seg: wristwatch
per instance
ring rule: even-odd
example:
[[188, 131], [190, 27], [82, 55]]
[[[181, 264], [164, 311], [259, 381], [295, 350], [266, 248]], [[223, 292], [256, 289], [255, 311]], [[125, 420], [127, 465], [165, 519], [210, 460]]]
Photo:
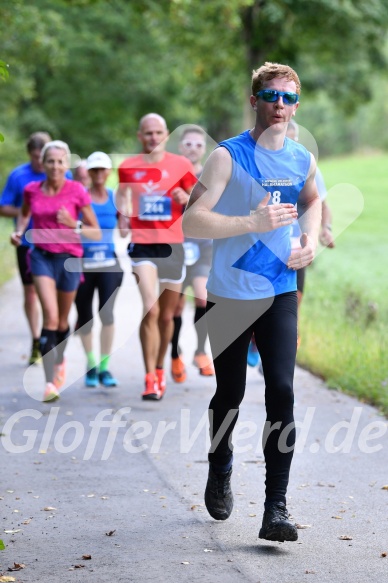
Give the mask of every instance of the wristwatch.
[[76, 229], [75, 227], [74, 231], [76, 234], [80, 234], [82, 230], [83, 224], [84, 223], [80, 220], [77, 220], [76, 225]]

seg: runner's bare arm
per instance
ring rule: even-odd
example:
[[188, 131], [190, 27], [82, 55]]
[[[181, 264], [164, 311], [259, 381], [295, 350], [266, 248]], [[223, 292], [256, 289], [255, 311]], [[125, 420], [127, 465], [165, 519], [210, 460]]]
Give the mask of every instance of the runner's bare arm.
[[17, 247], [19, 246], [21, 242], [22, 236], [28, 225], [30, 218], [30, 206], [24, 201], [21, 208], [18, 211], [17, 222], [16, 220], [15, 231], [11, 235], [10, 240], [11, 244]]
[[91, 205], [86, 205], [81, 209], [83, 226], [82, 229], [82, 235], [87, 238], [93, 240], [101, 240], [102, 236], [102, 233], [100, 228], [95, 214], [93, 209]]
[[319, 240], [322, 245], [329, 248], [334, 248], [335, 244], [333, 234], [331, 228], [332, 218], [332, 214], [330, 209], [325, 199], [322, 203], [322, 213], [321, 228], [319, 236]]
[[129, 218], [121, 213], [122, 212], [118, 212], [118, 226], [120, 237], [124, 238], [128, 236], [130, 230], [129, 225]]
[[128, 185], [123, 183], [120, 183], [117, 188], [115, 195], [115, 204], [117, 209], [120, 214], [126, 217], [130, 218], [130, 200], [131, 196], [130, 193], [130, 189]]
[[190, 193], [185, 190], [181, 187], [176, 187], [171, 191], [171, 195], [172, 197], [178, 204], [185, 205], [187, 204], [189, 199]]
[[217, 213], [212, 210], [221, 197], [232, 175], [232, 160], [227, 148], [219, 147], [209, 156], [202, 173], [200, 180], [194, 187], [183, 217], [183, 228], [185, 235], [190, 237], [215, 239], [236, 236], [252, 232], [266, 232], [291, 224], [297, 215], [294, 205], [288, 203], [269, 205], [270, 193], [263, 199], [253, 214], [242, 216], [228, 216]]
[[291, 269], [299, 269], [308, 265], [313, 261], [318, 241], [318, 237], [321, 220], [321, 214], [322, 206], [315, 180], [316, 165], [315, 158], [311, 155], [311, 160], [309, 174], [305, 184], [298, 198], [298, 218], [302, 234], [301, 239], [301, 249], [293, 252], [288, 261], [287, 266]]
[[130, 198], [128, 193], [129, 189], [125, 185], [119, 184], [117, 189], [115, 193], [115, 205], [117, 210], [118, 222], [118, 226], [120, 237], [125, 238], [129, 234], [130, 230], [130, 217], [129, 219], [130, 211], [129, 198]]
[[321, 221], [322, 206], [315, 180], [316, 164], [315, 158], [311, 155], [311, 160], [309, 174], [305, 184], [299, 196], [298, 203], [298, 220], [299, 220], [302, 233], [306, 233], [314, 242], [317, 246], [319, 230]]
[[12, 205], [0, 205], [0, 216], [12, 218], [16, 218], [18, 216], [19, 212], [19, 208], [16, 207]]

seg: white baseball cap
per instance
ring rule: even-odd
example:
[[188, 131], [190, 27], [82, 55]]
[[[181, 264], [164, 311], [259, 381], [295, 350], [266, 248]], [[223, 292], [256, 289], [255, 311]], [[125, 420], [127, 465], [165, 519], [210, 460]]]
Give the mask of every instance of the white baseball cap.
[[97, 151], [90, 155], [87, 159], [86, 164], [87, 169], [99, 168], [110, 169], [112, 168], [112, 162], [109, 156], [103, 152]]

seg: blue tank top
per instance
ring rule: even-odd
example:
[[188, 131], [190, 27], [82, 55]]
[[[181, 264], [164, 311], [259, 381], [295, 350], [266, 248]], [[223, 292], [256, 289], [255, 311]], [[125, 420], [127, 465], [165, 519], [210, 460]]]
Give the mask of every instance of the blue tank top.
[[98, 241], [91, 241], [82, 237], [83, 248], [84, 246], [83, 265], [86, 270], [87, 269], [112, 266], [116, 264], [116, 259], [113, 238], [114, 229], [117, 223], [117, 210], [114, 201], [114, 195], [112, 189], [107, 189], [108, 199], [104, 204], [100, 204], [93, 202], [91, 205], [96, 215], [98, 223], [102, 231], [102, 238]]
[[[311, 157], [309, 152], [300, 144], [286, 138], [282, 149], [273, 151], [262, 147], [254, 141], [247, 130], [240, 135], [219, 143], [228, 150], [232, 159], [232, 173], [228, 184], [213, 210], [218, 213], [228, 216], [246, 216], [252, 213], [267, 193], [272, 193], [269, 204], [288, 203], [296, 204], [309, 172]], [[222, 297], [245, 300], [260, 299], [296, 290], [296, 272], [288, 269], [286, 264], [291, 250], [289, 225], [267, 233], [251, 233], [230, 238], [213, 240], [213, 261], [208, 281], [207, 288], [211, 293]]]

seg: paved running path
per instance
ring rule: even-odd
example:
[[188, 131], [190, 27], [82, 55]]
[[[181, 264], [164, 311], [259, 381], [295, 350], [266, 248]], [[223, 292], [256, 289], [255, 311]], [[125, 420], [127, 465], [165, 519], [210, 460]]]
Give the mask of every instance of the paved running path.
[[[257, 539], [263, 509], [264, 471], [260, 437], [264, 421], [263, 380], [254, 368], [248, 370], [247, 388], [235, 441], [235, 462], [232, 482], [236, 506], [229, 521], [218, 523], [208, 516], [202, 499], [207, 475], [206, 453], [207, 449], [206, 409], [216, 384], [214, 378], [202, 378], [191, 364], [194, 342], [191, 306], [185, 309], [182, 342], [188, 370], [188, 381], [181, 386], [169, 381], [167, 393], [161, 402], [143, 402], [140, 398], [143, 382], [143, 367], [138, 336], [140, 301], [132, 276], [127, 271], [116, 307], [117, 335], [111, 369], [120, 380], [120, 388], [107, 391], [83, 387], [84, 360], [80, 340], [72, 336], [67, 349], [70, 383], [57, 403], [50, 405], [39, 402], [44, 380], [42, 367], [26, 368], [29, 340], [21, 302], [21, 286], [16, 278], [0, 290], [0, 431], [2, 435], [0, 445], [0, 536], [7, 548], [0, 552], [0, 571], [22, 583], [117, 582], [299, 583], [305, 582], [358, 583], [388, 581], [388, 534], [388, 469], [387, 424], [375, 409], [325, 387], [324, 383], [301, 369], [296, 369], [296, 419], [304, 424], [302, 451], [295, 453], [290, 483], [288, 507], [301, 526], [298, 543], [271, 543]], [[15, 562], [27, 565], [20, 572], [6, 572]], [[338, 424], [354, 419], [349, 431]], [[367, 453], [373, 446], [379, 451]], [[340, 445], [339, 452], [330, 451]]]

